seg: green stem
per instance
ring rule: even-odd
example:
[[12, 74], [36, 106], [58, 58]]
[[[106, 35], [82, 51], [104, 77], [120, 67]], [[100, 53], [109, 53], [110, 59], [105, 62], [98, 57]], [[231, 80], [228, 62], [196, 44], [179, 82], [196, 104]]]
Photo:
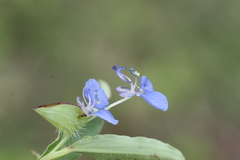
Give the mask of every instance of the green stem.
[[42, 158], [40, 159], [43, 160], [54, 160], [68, 154], [72, 152], [74, 150], [70, 147], [65, 147], [67, 148], [64, 148], [58, 151], [51, 153], [51, 152]]
[[65, 134], [63, 138], [55, 147], [49, 154], [54, 152], [58, 150], [70, 137], [70, 136]]

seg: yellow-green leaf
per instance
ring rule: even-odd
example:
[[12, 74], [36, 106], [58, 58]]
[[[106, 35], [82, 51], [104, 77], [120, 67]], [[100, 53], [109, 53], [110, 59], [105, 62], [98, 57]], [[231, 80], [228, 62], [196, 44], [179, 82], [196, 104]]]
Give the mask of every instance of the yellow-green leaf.
[[79, 132], [79, 130], [83, 128], [86, 124], [88, 120], [88, 119], [84, 114], [80, 107], [72, 104], [62, 103], [57, 103], [53, 104], [40, 106], [34, 109], [37, 113], [38, 113], [48, 121], [59, 130], [63, 132], [65, 134], [71, 135], [78, 136]]

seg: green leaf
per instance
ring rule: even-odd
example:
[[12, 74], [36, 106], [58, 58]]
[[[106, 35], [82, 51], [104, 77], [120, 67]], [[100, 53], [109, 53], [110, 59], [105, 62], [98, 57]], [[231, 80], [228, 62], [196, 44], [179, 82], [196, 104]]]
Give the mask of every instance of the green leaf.
[[129, 160], [135, 159], [140, 160], [185, 160], [185, 159], [181, 152], [168, 144], [162, 142], [158, 140], [144, 137], [135, 137], [121, 136], [108, 134], [106, 135], [99, 135], [92, 137], [85, 137], [81, 140], [75, 143], [71, 146], [65, 148], [53, 154], [48, 155], [47, 159], [54, 159], [58, 158], [62, 155], [68, 154], [73, 152], [77, 152], [90, 155], [94, 157], [98, 160], [114, 160], [112, 159]]
[[102, 130], [104, 122], [103, 120], [97, 117], [96, 118], [87, 123], [83, 130], [82, 131], [81, 137], [88, 136], [94, 136], [98, 134]]
[[88, 119], [84, 114], [80, 107], [72, 104], [62, 103], [54, 103], [56, 104], [46, 105], [40, 106], [34, 109], [37, 113], [38, 113], [53, 125], [62, 132], [67, 135], [71, 135], [75, 134], [75, 136], [77, 136], [79, 132], [86, 124], [88, 120]]
[[93, 137], [89, 137], [77, 142], [73, 145], [73, 149], [75, 152], [79, 152], [90, 155], [94, 157], [98, 160], [110, 160], [114, 159], [129, 160], [133, 159], [144, 160], [183, 160], [185, 159], [181, 152], [168, 144], [162, 142], [158, 140], [144, 137], [136, 137], [132, 138], [127, 136], [121, 136], [108, 134], [106, 135], [98, 135]]

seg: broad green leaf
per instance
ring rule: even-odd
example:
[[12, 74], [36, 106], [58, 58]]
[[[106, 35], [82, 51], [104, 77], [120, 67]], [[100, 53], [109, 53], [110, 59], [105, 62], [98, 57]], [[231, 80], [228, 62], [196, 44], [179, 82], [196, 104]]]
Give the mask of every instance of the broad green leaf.
[[162, 142], [158, 140], [144, 137], [135, 137], [121, 136], [108, 134], [106, 135], [99, 135], [92, 137], [85, 137], [81, 140], [75, 143], [71, 146], [65, 148], [53, 154], [48, 155], [47, 159], [55, 159], [67, 154], [74, 152], [78, 152], [80, 153], [87, 154], [96, 158], [96, 160], [112, 160], [116, 159], [123, 160], [133, 160], [131, 159], [140, 160], [185, 160], [185, 159], [181, 152], [168, 144]]
[[142, 160], [183, 160], [185, 159], [181, 152], [168, 144], [162, 142], [158, 140], [144, 137], [136, 137], [132, 138], [127, 136], [123, 136], [113, 135], [107, 134], [109, 135], [100, 135], [93, 137], [86, 138], [73, 144], [73, 149], [75, 152], [79, 152], [90, 155], [94, 157], [98, 160], [110, 160], [114, 159], [129, 160], [135, 159]]
[[45, 105], [35, 108], [34, 110], [38, 113], [53, 125], [59, 130], [63, 132], [63, 133], [67, 135], [71, 135], [75, 134], [75, 136], [77, 136], [79, 132], [78, 131], [82, 129], [86, 124], [88, 119], [86, 116], [81, 116], [84, 115], [83, 112], [80, 107], [77, 106], [72, 104], [62, 103], [56, 103], [54, 104], [49, 105]]

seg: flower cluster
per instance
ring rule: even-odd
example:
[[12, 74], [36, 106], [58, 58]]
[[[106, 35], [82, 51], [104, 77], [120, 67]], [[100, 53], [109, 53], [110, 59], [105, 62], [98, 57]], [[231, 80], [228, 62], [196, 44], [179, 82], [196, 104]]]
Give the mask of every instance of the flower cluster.
[[83, 100], [79, 97], [76, 98], [79, 107], [82, 109], [86, 116], [90, 117], [94, 117], [98, 116], [100, 118], [107, 121], [112, 124], [116, 125], [118, 122], [108, 110], [114, 106], [115, 106], [130, 98], [135, 96], [139, 96], [141, 97], [147, 102], [154, 107], [161, 110], [166, 111], [168, 108], [168, 102], [166, 96], [165, 97], [162, 93], [155, 91], [154, 90], [152, 84], [146, 76], [141, 76], [140, 88], [137, 84], [138, 78], [140, 74], [132, 68], [128, 69], [133, 76], [134, 77], [134, 81], [133, 81], [128, 77], [121, 72], [121, 71], [126, 69], [125, 67], [118, 65], [116, 65], [112, 67], [112, 68], [121, 79], [127, 83], [130, 84], [130, 87], [119, 86], [116, 89], [121, 97], [125, 98], [109, 105], [108, 99], [103, 89], [101, 88], [99, 83], [94, 79], [89, 79], [86, 83], [84, 88], [82, 92], [83, 96]]
[[140, 76], [140, 74], [132, 68], [130, 68], [130, 72], [134, 77], [134, 82], [128, 77], [120, 72], [122, 71], [120, 70], [125, 70], [126, 68], [119, 65], [117, 65], [112, 67], [116, 72], [119, 77], [124, 81], [130, 84], [130, 87], [123, 87], [121, 86], [116, 88], [117, 91], [120, 92], [119, 96], [126, 97], [141, 96], [144, 100], [154, 107], [161, 110], [166, 111], [168, 108], [168, 102], [166, 96], [159, 92], [153, 90], [153, 88], [152, 84], [146, 76], [142, 76], [141, 79], [140, 87], [137, 86], [138, 76]]

